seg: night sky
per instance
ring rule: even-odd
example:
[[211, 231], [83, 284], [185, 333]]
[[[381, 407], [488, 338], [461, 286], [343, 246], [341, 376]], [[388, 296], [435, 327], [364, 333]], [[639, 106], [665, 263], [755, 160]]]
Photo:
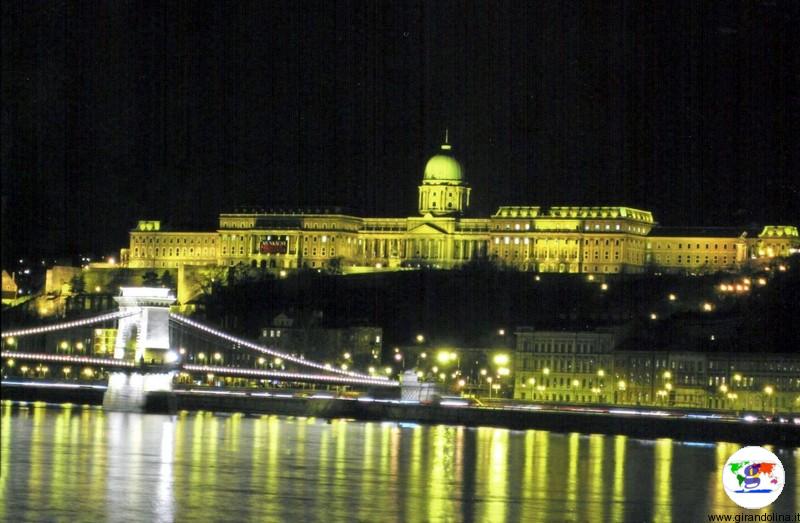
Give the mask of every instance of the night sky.
[[487, 215], [503, 204], [556, 205], [628, 205], [651, 210], [664, 225], [741, 225], [800, 222], [800, 2], [606, 2], [327, 2], [167, 2], [82, 2], [2, 2], [2, 141], [3, 257], [113, 252], [128, 242], [127, 232], [138, 219], [160, 219], [176, 229], [213, 229], [217, 213], [243, 205], [276, 206], [343, 205], [365, 216], [406, 216], [416, 214], [417, 189], [426, 159], [435, 152], [446, 126], [473, 191], [472, 215]]

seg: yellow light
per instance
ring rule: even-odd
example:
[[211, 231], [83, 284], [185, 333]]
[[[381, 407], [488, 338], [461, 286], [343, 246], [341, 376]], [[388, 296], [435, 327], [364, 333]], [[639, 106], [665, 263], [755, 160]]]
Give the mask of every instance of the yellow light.
[[397, 361], [401, 361], [403, 359], [402, 354], [398, 353], [397, 352], [394, 356], [394, 359]]
[[764, 393], [766, 393], [768, 395], [772, 395], [774, 391], [774, 389], [772, 386], [768, 385], [764, 387]]
[[704, 302], [702, 306], [702, 309], [707, 312], [709, 312], [713, 310], [713, 306], [712, 304], [708, 302]]
[[604, 283], [602, 284], [601, 285], [601, 290], [605, 291], [609, 289], [608, 284]]
[[535, 378], [529, 378], [528, 380], [528, 384], [533, 385], [535, 385], [536, 381]]
[[279, 365], [282, 364], [283, 360], [279, 357], [275, 357], [273, 361], [275, 365]]
[[376, 370], [375, 367], [371, 366], [368, 368], [368, 372], [371, 374], [373, 374], [375, 371]]
[[670, 383], [666, 383], [665, 386], [666, 390], [672, 390], [672, 384]]
[[441, 380], [445, 380], [446, 378], [446, 377], [445, 373], [441, 373], [440, 372], [439, 377]]
[[347, 364], [342, 364], [341, 367], [342, 370], [347, 370], [348, 368]]
[[219, 352], [215, 352], [213, 356], [214, 360], [219, 361], [222, 357], [222, 356]]
[[60, 347], [62, 350], [66, 350], [69, 346], [68, 342], [67, 341], [63, 341], [60, 343]]
[[480, 373], [482, 376], [486, 376], [487, 374], [487, 370], [485, 369], [480, 369]]
[[214, 374], [212, 373], [207, 373], [207, 379], [209, 380], [213, 380], [214, 376]]
[[721, 386], [720, 384], [719, 390], [723, 393], [727, 393], [728, 391], [728, 387], [726, 384], [722, 384]]
[[20, 368], [20, 369], [23, 374], [27, 372], [28, 371], [28, 367], [24, 365]]
[[604, 377], [605, 375], [605, 371], [603, 369], [599, 369], [597, 373], [599, 377]]
[[96, 293], [99, 293], [101, 291], [101, 287], [96, 285], [94, 289]]
[[427, 357], [427, 356], [426, 352], [422, 352], [420, 355], [420, 356], [422, 359], [426, 359]]
[[546, 367], [544, 368], [543, 369], [543, 374], [545, 375], [549, 375], [550, 371], [550, 369]]
[[508, 355], [506, 354], [499, 354], [495, 355], [493, 360], [495, 364], [500, 365], [506, 365], [509, 363], [510, 359]]
[[444, 364], [448, 363], [450, 360], [450, 353], [445, 351], [442, 351], [437, 354], [437, 358], [436, 358], [439, 363]]
[[258, 360], [258, 364], [262, 365], [265, 364], [266, 361], [264, 357], [259, 357]]
[[498, 369], [498, 374], [501, 376], [508, 376], [510, 373], [510, 369], [509, 369], [505, 367], [502, 367]]
[[758, 284], [761, 286], [765, 286], [767, 283], [766, 279], [764, 278], [759, 278], [758, 280]]
[[624, 380], [620, 380], [618, 383], [618, 388], [621, 390], [625, 390], [626, 388], [626, 383]]
[[462, 379], [458, 381], [458, 385], [461, 387], [464, 387], [466, 384], [465, 380]]
[[206, 357], [206, 356], [203, 352], [199, 352], [201, 353], [198, 353], [198, 359], [204, 360]]
[[14, 367], [15, 363], [16, 362], [12, 359], [8, 359], [7, 362], [7, 366], [10, 367]]
[[94, 373], [92, 369], [90, 368], [85, 368], [83, 372], [85, 376], [90, 377], [92, 377]]
[[667, 379], [671, 379], [672, 375], [670, 371], [665, 371], [663, 374], [663, 378], [669, 380]]
[[589, 275], [587, 278], [588, 281], [594, 281], [594, 275]]
[[416, 337], [416, 341], [419, 343], [421, 343], [425, 341], [425, 338], [423, 334], [418, 334]]
[[670, 293], [668, 296], [669, 301], [675, 301], [677, 300], [677, 296], [674, 294]]
[[425, 374], [421, 371], [419, 371], [416, 373], [418, 378], [422, 378], [424, 375]]
[[572, 379], [572, 386], [574, 387], [578, 387], [580, 383], [578, 379], [574, 379], [573, 381]]
[[392, 368], [387, 366], [385, 369], [384, 368], [386, 374], [389, 375], [392, 373]]
[[6, 341], [6, 344], [12, 346], [16, 343], [16, 339], [13, 337], [7, 337], [5, 341]]
[[71, 371], [72, 370], [68, 367], [66, 367], [62, 369], [62, 370], [65, 375], [69, 375]]
[[504, 336], [505, 334], [505, 329], [500, 329], [499, 328], [498, 333], [500, 336]]
[[186, 354], [186, 349], [184, 348], [179, 348], [179, 354], [184, 355]]
[[742, 380], [742, 378], [741, 374], [737, 374], [739, 373], [735, 374], [734, 373], [733, 380], [738, 382]]
[[458, 359], [458, 356], [456, 352], [452, 352], [451, 351], [450, 356], [451, 361], [454, 361]]
[[287, 272], [284, 270], [280, 270], [279, 273], [279, 277], [284, 278], [287, 276]]
[[76, 348], [79, 350], [83, 350], [84, 346], [85, 345], [81, 342], [77, 342], [76, 344]]
[[653, 320], [657, 320], [658, 317], [656, 313], [651, 313], [650, 315], [650, 319]]
[[487, 383], [490, 383], [491, 384], [493, 380], [492, 377], [487, 377], [486, 379]]
[[345, 352], [343, 355], [344, 359], [348, 359], [348, 361], [351, 357], [351, 354], [349, 352]]

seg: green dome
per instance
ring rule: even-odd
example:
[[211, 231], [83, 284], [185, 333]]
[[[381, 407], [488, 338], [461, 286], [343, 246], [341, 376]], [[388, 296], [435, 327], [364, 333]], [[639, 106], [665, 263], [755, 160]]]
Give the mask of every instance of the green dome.
[[[449, 184], [459, 184], [463, 182], [463, 176], [462, 169], [458, 161], [450, 155], [443, 152], [430, 158], [425, 166], [423, 182], [439, 182]], [[450, 145], [446, 144], [442, 146], [442, 151], [450, 151]]]

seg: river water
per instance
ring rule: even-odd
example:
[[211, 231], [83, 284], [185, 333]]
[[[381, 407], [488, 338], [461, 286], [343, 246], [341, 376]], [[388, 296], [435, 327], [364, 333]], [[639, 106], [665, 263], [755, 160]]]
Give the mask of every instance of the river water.
[[[737, 507], [724, 494], [720, 481], [722, 466], [739, 444], [695, 444], [664, 439], [651, 441], [624, 437], [450, 426], [427, 426], [266, 416], [253, 418], [196, 413], [171, 416], [119, 413], [78, 406], [49, 408], [31, 405], [22, 407], [3, 402], [0, 424], [0, 519], [6, 521], [259, 521], [361, 521], [365, 522], [438, 521], [494, 522], [513, 521], [708, 521], [707, 514], [754, 513]], [[772, 448], [786, 469], [786, 487], [777, 502], [760, 513], [800, 513], [800, 449]]]

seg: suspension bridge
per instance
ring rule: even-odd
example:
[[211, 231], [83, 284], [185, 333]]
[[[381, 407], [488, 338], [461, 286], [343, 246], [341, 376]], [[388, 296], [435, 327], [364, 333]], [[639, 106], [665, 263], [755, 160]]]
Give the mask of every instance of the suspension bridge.
[[[324, 385], [377, 388], [397, 388], [400, 382], [383, 377], [335, 367], [254, 342], [169, 310], [176, 299], [167, 288], [125, 287], [116, 299], [119, 311], [56, 324], [3, 331], [4, 348], [0, 354], [5, 368], [36, 368], [40, 376], [47, 373], [49, 364], [61, 368], [65, 377], [79, 378], [78, 373], [72, 373], [72, 366], [83, 367], [83, 378], [95, 376], [97, 369], [108, 375], [108, 383], [104, 398], [104, 407], [117, 410], [140, 410], [148, 393], [172, 391], [176, 377], [200, 376], [299, 385]], [[19, 341], [60, 331], [69, 331], [99, 325], [116, 327], [112, 358], [24, 349]], [[202, 352], [177, 345], [174, 339], [176, 332], [200, 337], [226, 347], [229, 363], [207, 361]], [[271, 369], [257, 363], [265, 361], [280, 362], [280, 366]]]

